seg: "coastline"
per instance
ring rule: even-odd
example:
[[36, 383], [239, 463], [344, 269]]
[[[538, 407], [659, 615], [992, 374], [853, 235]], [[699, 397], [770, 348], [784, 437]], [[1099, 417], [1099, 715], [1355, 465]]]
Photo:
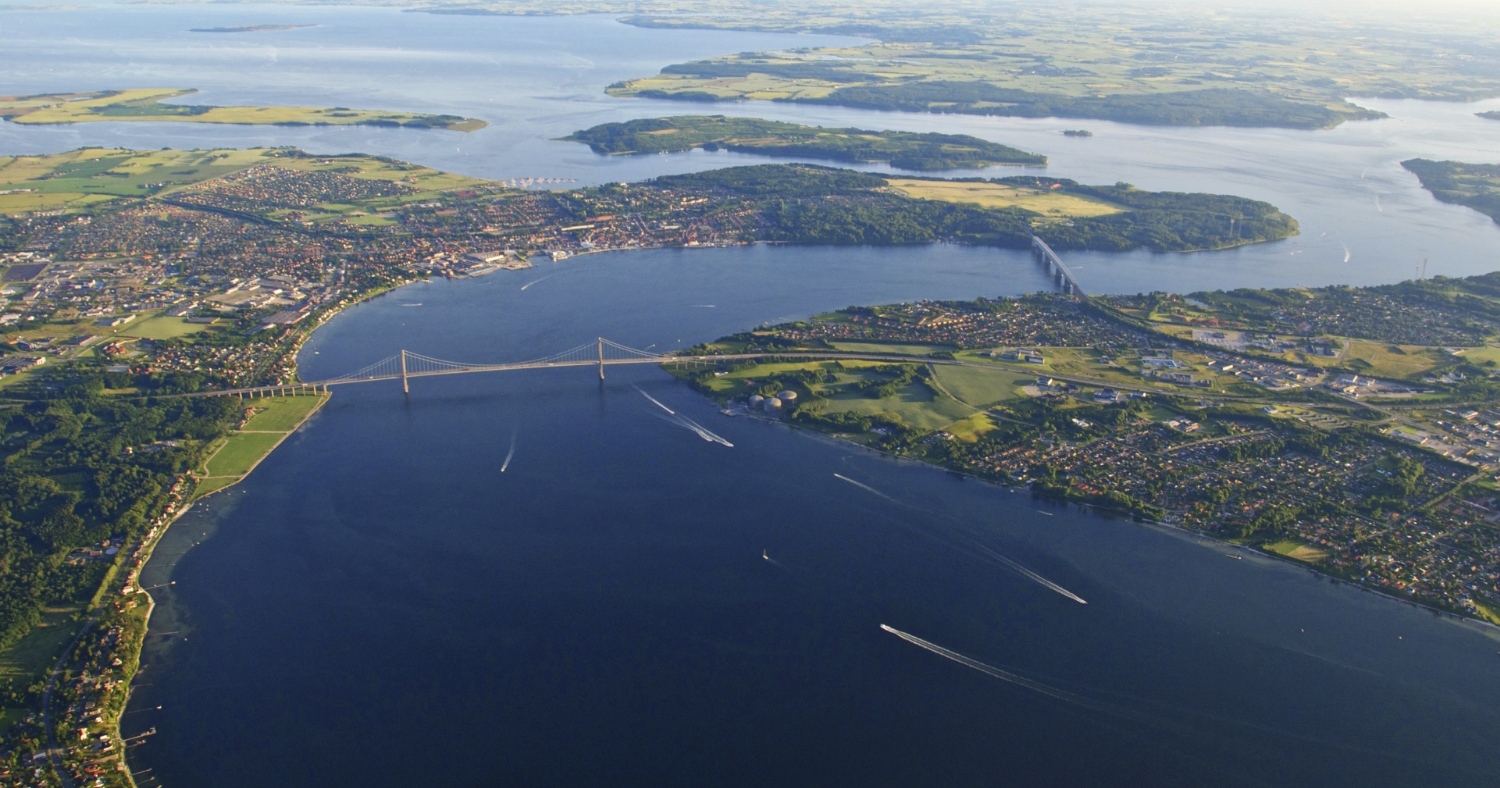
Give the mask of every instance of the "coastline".
[[[1098, 504], [1041, 494], [1028, 486], [1017, 488], [1006, 483], [947, 467], [913, 456], [898, 455], [826, 432], [822, 432], [781, 419], [771, 419], [746, 411], [735, 415], [771, 425], [779, 426], [839, 446], [861, 449], [900, 464], [911, 464], [970, 480], [1015, 494], [1025, 492], [1035, 499], [1091, 510], [1094, 515], [1126, 519], [1132, 524], [1158, 528], [1225, 548], [1239, 549], [1269, 560], [1306, 570], [1321, 578], [1396, 602], [1469, 624], [1478, 624], [1487, 636], [1500, 641], [1500, 625], [1471, 615], [1466, 615], [1426, 603], [1421, 600], [1404, 597], [1320, 570], [1315, 564], [1306, 563], [1274, 552], [1216, 537], [1210, 534], [1155, 520]], [[715, 400], [693, 388], [693, 392], [711, 402]]]
[[[196, 494], [197, 480], [186, 504], [176, 511], [168, 521], [159, 526], [154, 536], [142, 544], [138, 551], [135, 569], [128, 573], [121, 590], [122, 600], [144, 595], [145, 601], [139, 637], [133, 639], [126, 650], [132, 655], [121, 668], [126, 677], [124, 695], [119, 714], [106, 725], [112, 740], [124, 743], [124, 737], [120, 722], [129, 709], [134, 679], [140, 672], [140, 659], [145, 640], [150, 634], [150, 622], [156, 606], [156, 601], [150, 591], [138, 587], [136, 580], [149, 564], [156, 548], [173, 523], [192, 510], [198, 501], [235, 486], [249, 476], [266, 459], [290, 437], [294, 434], [331, 399], [331, 393], [316, 395], [316, 403], [242, 474], [232, 482], [200, 495]], [[130, 786], [137, 786], [122, 747], [122, 772]], [[112, 579], [101, 590], [106, 592], [113, 584]], [[102, 610], [102, 604], [90, 623], [94, 621]], [[89, 629], [87, 625], [80, 632], [80, 636]], [[133, 589], [134, 593], [124, 594]]]

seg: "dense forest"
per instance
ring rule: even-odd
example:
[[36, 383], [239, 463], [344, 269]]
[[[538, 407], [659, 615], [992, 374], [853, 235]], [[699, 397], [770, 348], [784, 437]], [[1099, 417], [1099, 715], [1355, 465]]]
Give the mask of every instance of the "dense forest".
[[1500, 223], [1500, 164], [1477, 164], [1449, 161], [1436, 161], [1418, 158], [1402, 162], [1402, 166], [1416, 175], [1424, 188], [1442, 202], [1463, 205], [1483, 213]]
[[39, 620], [44, 605], [79, 601], [94, 593], [105, 572], [125, 559], [126, 550], [107, 558], [81, 562], [65, 560], [73, 551], [114, 538], [135, 542], [167, 506], [174, 479], [198, 463], [201, 447], [224, 432], [241, 415], [241, 402], [230, 398], [130, 399], [104, 394], [105, 377], [96, 373], [57, 388], [28, 390], [18, 406], [0, 409], [0, 444], [5, 458], [0, 466], [0, 648], [22, 638]]
[[[1184, 251], [1218, 248], [1294, 236], [1298, 223], [1267, 203], [1230, 196], [1139, 191], [1128, 185], [1086, 186], [1069, 181], [1046, 180], [1059, 188], [1107, 200], [1132, 210], [1094, 218], [1077, 218], [1067, 222], [1036, 222], [1039, 215], [1018, 207], [986, 208], [966, 204], [914, 199], [881, 190], [887, 181], [876, 175], [809, 165], [757, 165], [658, 178], [653, 182], [661, 186], [722, 191], [751, 196], [764, 224], [753, 239], [803, 243], [892, 245], [951, 241], [1014, 248], [1028, 248], [1033, 232], [1057, 249]], [[1035, 178], [1005, 178], [992, 182], [1033, 186]]]
[[1046, 165], [1046, 157], [967, 135], [815, 127], [751, 118], [733, 118], [722, 116], [680, 116], [604, 124], [577, 132], [562, 139], [587, 143], [597, 154], [682, 152], [698, 147], [761, 155], [816, 158], [847, 162], [887, 162], [899, 169], [924, 171], [984, 167], [996, 164]]

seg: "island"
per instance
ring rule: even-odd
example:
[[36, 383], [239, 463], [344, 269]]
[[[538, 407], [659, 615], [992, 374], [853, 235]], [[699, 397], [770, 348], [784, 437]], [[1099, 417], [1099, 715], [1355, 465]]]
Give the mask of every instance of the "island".
[[[347, 306], [414, 281], [524, 269], [535, 259], [654, 247], [699, 248], [756, 243], [886, 244], [952, 242], [1026, 248], [1034, 232], [1063, 248], [1188, 250], [1286, 237], [1297, 223], [1268, 204], [1233, 196], [1172, 194], [1038, 177], [951, 180], [885, 176], [807, 164], [764, 164], [587, 188], [542, 190], [533, 182], [475, 180], [379, 156], [310, 154], [293, 148], [146, 151], [84, 148], [55, 155], [0, 157], [0, 265], [6, 299], [0, 319], [0, 523], [0, 558], [10, 570], [0, 575], [0, 695], [12, 726], [5, 741], [12, 765], [79, 731], [121, 752], [118, 726], [152, 604], [138, 577], [162, 533], [195, 501], [238, 483], [329, 397], [298, 379], [295, 354], [315, 328]], [[927, 373], [882, 361], [867, 394], [911, 386]], [[82, 782], [98, 751], [57, 746], [59, 766]], [[1059, 315], [1081, 308], [1059, 301]], [[82, 628], [84, 647], [68, 648]]]
[[195, 89], [130, 89], [79, 93], [0, 96], [0, 118], [20, 124], [53, 124], [119, 121], [175, 122], [294, 126], [358, 125], [451, 130], [469, 132], [485, 127], [485, 121], [450, 115], [435, 115], [357, 110], [340, 107], [328, 108], [269, 106], [214, 106], [161, 103], [195, 93]]
[[1076, 130], [1065, 130], [1062, 132], [1064, 136], [1073, 137], [1080, 137], [1085, 138], [1094, 136], [1093, 133], [1087, 130], [1078, 129]]
[[1500, 623], [1500, 533], [1492, 525], [1500, 493], [1500, 273], [1468, 278], [1423, 280], [1382, 287], [1243, 291], [1083, 298], [1061, 294], [857, 307], [736, 334], [689, 349], [694, 364], [668, 365], [668, 371], [724, 405], [728, 414], [776, 420], [997, 484], [1222, 539], [1231, 558], [1245, 547], [1299, 563], [1336, 579], [1450, 613]]
[[1500, 111], [1486, 111], [1484, 112], [1476, 113], [1476, 116], [1481, 118], [1495, 120], [1500, 120]]
[[883, 162], [897, 169], [924, 171], [983, 168], [999, 164], [1046, 166], [1046, 157], [968, 135], [825, 128], [751, 118], [716, 116], [679, 116], [603, 124], [574, 133], [562, 139], [586, 143], [595, 153], [611, 155], [683, 152], [698, 148], [711, 151], [720, 149], [758, 155], [815, 158], [847, 162]]

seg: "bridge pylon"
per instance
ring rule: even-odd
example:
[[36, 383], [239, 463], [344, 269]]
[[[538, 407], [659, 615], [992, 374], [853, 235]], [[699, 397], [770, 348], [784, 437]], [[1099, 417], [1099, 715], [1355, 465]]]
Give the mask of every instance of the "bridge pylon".
[[409, 385], [407, 365], [407, 353], [403, 348], [400, 353], [400, 367], [403, 393], [409, 395]]
[[597, 338], [598, 366], [599, 378], [602, 382], [605, 378], [604, 369], [604, 350], [603, 345], [604, 341], [602, 337]]

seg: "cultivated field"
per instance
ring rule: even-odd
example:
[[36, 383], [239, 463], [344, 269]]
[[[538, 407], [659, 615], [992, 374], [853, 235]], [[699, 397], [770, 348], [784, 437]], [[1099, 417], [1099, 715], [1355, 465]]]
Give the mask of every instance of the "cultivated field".
[[889, 179], [888, 184], [895, 190], [911, 198], [973, 204], [986, 208], [1021, 208], [1052, 218], [1084, 218], [1115, 214], [1128, 209], [1089, 196], [994, 183], [907, 179]]

